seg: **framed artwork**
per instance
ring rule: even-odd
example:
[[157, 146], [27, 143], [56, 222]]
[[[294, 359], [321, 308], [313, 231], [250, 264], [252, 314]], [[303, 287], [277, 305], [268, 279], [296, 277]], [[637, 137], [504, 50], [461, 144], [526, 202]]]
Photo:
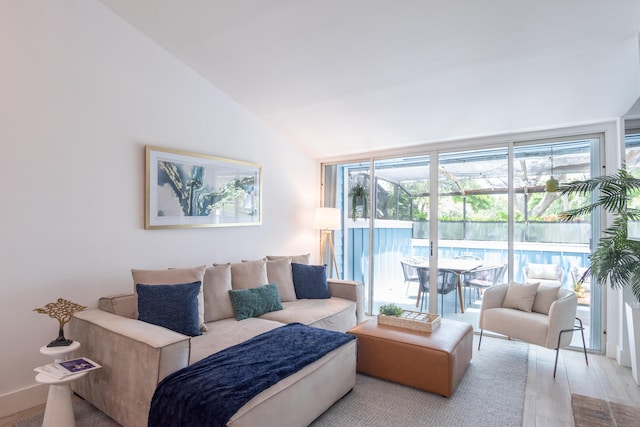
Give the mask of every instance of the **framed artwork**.
[[212, 156], [150, 146], [145, 146], [146, 168], [145, 191], [145, 229], [189, 228], [231, 226], [260, 225], [262, 211], [261, 182], [261, 166], [257, 164], [233, 160]]

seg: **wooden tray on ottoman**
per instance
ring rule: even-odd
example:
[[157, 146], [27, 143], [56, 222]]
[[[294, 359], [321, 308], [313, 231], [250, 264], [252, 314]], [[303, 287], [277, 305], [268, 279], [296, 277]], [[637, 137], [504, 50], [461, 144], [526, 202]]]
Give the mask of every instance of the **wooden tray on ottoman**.
[[378, 314], [378, 323], [380, 324], [392, 326], [424, 332], [432, 332], [440, 326], [441, 320], [440, 315], [427, 313], [404, 310], [401, 317], [389, 316]]

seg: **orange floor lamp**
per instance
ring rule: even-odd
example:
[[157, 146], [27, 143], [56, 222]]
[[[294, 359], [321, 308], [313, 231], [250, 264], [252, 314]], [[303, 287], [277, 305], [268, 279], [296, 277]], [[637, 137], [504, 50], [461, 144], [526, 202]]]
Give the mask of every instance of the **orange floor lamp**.
[[333, 230], [337, 230], [341, 229], [341, 219], [340, 210], [336, 208], [320, 207], [315, 209], [314, 222], [314, 228], [322, 230], [321, 241], [321, 252], [322, 261], [324, 261], [327, 240], [328, 240], [334, 268], [335, 268], [337, 279], [340, 279], [340, 277], [336, 260], [332, 235]]

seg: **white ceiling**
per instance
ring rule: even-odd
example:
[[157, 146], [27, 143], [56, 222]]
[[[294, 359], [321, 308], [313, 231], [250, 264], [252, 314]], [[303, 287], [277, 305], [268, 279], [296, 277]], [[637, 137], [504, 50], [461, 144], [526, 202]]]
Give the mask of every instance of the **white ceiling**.
[[99, 0], [289, 140], [320, 158], [419, 144], [596, 121], [623, 115], [638, 97], [640, 84], [637, 32], [640, 28], [640, 0], [629, 0], [275, 0]]

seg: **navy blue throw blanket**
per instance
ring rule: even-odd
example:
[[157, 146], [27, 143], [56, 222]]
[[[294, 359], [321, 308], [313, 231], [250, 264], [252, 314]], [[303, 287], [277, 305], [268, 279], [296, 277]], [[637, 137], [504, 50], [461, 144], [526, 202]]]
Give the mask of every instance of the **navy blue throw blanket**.
[[264, 390], [322, 357], [326, 354], [355, 338], [348, 334], [320, 329], [294, 323], [269, 331], [237, 345], [223, 350], [171, 374], [161, 381], [155, 391], [151, 404], [148, 423], [149, 427], [172, 426], [225, 426], [232, 416], [252, 398]]

